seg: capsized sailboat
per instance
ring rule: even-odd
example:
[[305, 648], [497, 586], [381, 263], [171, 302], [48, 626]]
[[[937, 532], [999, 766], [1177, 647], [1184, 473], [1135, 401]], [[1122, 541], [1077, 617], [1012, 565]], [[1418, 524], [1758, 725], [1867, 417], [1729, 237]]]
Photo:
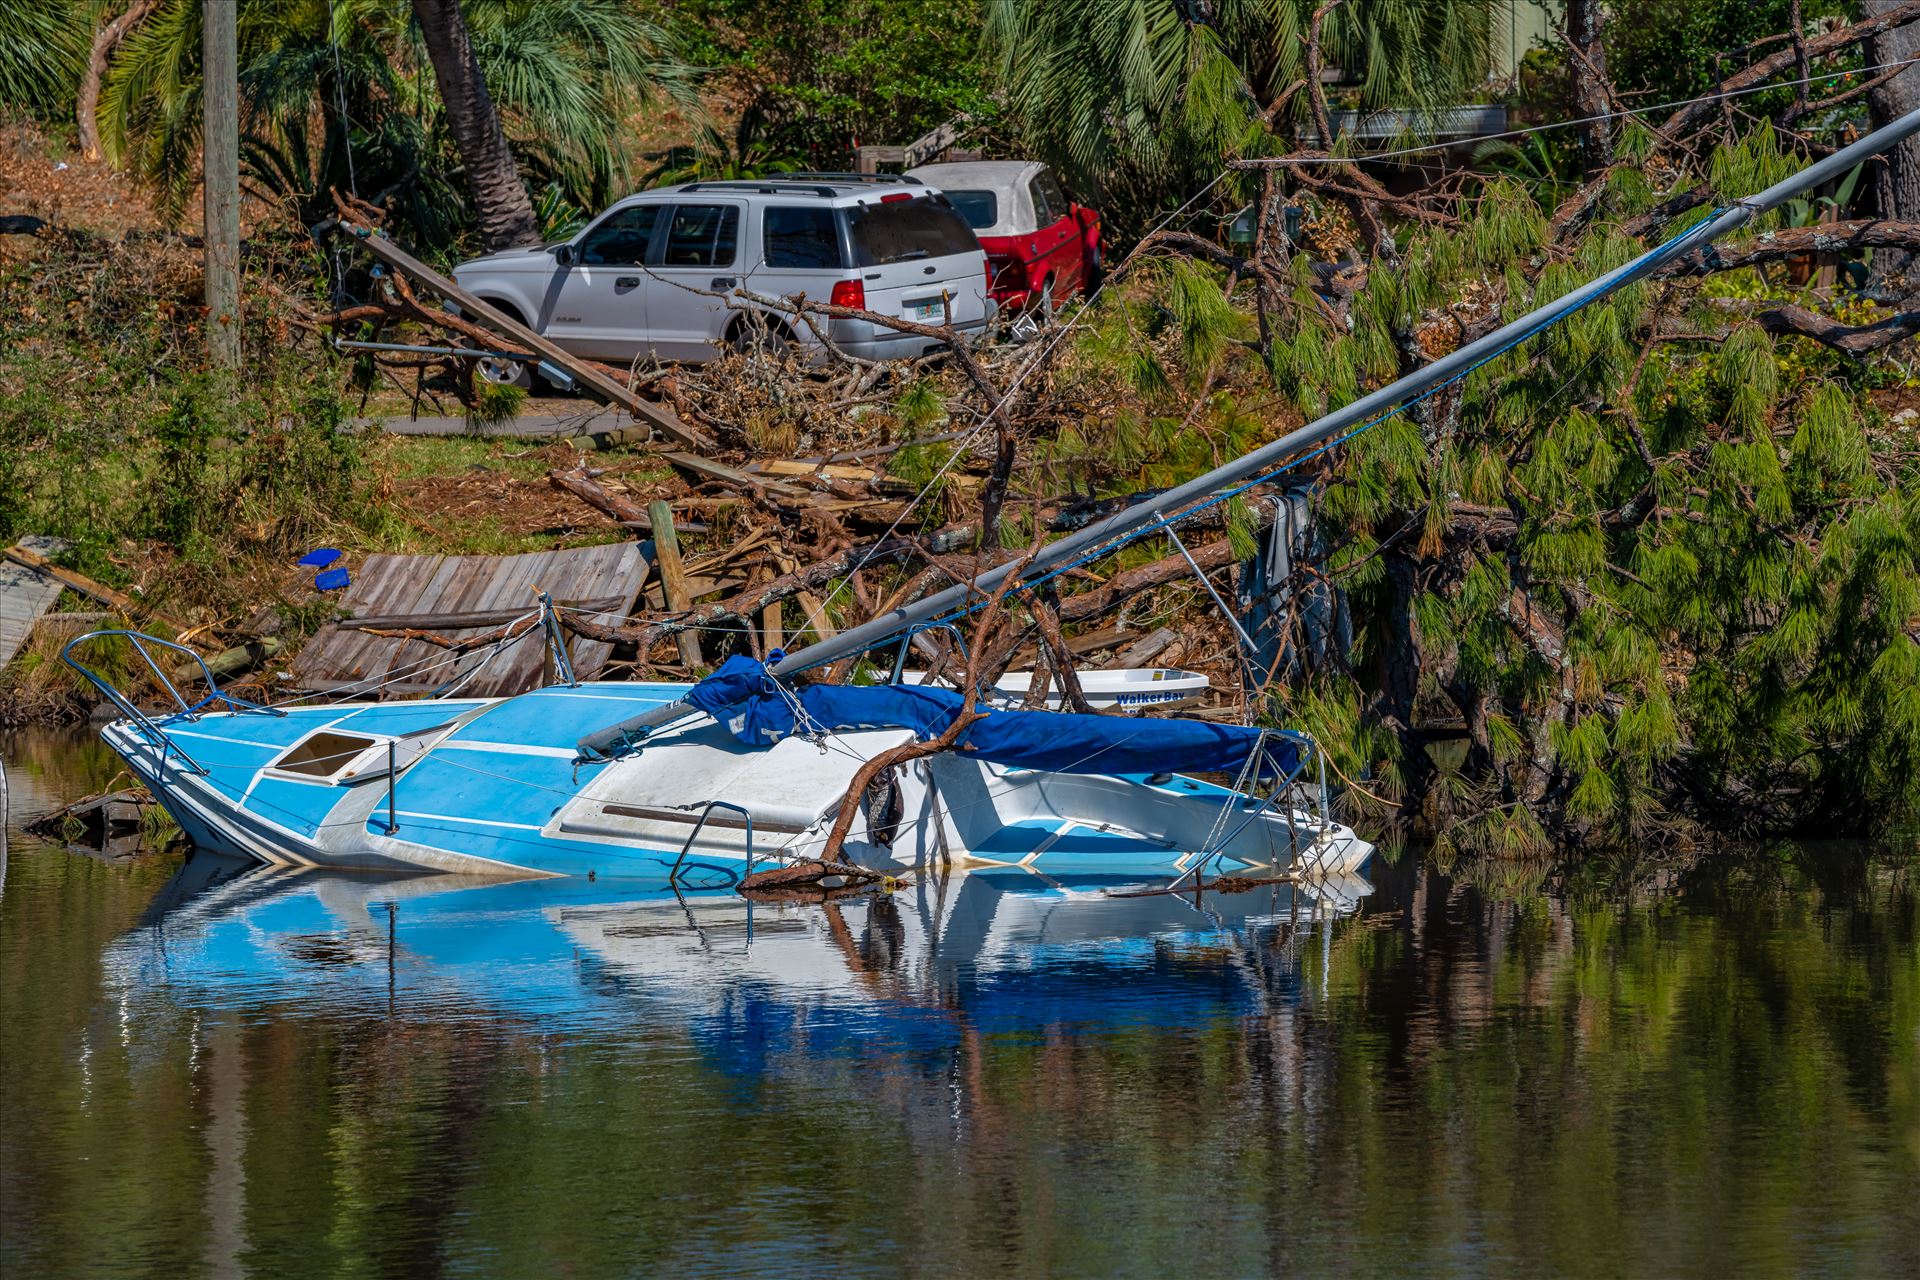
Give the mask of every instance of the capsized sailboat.
[[[102, 735], [165, 803], [195, 844], [281, 864], [499, 875], [596, 875], [703, 885], [734, 884], [756, 864], [819, 856], [859, 768], [885, 749], [939, 735], [961, 710], [962, 695], [938, 687], [791, 685], [739, 655], [700, 683], [563, 683], [515, 697], [259, 708], [217, 695], [223, 709], [184, 704], [169, 717], [145, 716], [112, 692], [127, 714]], [[860, 796], [842, 857], [877, 870], [996, 865], [1176, 874], [1205, 862], [1247, 873], [1310, 866], [1353, 872], [1372, 850], [1346, 826], [1325, 819], [1317, 755], [1304, 735], [1202, 723], [992, 709], [961, 736], [954, 749], [889, 770]], [[1264, 797], [1179, 774], [1176, 769], [1231, 773], [1243, 784], [1272, 783]], [[665, 709], [671, 718], [641, 735], [631, 724]]]
[[[977, 577], [764, 665], [737, 657], [700, 683], [559, 684], [510, 699], [264, 708], [221, 693], [207, 673], [208, 695], [191, 704], [167, 682], [145, 636], [133, 640], [175, 700], [173, 713], [147, 716], [74, 655], [100, 632], [72, 641], [64, 653], [124, 714], [102, 733], [198, 843], [271, 862], [503, 875], [606, 875], [731, 884], [760, 861], [819, 855], [843, 803], [858, 806], [843, 856], [879, 869], [948, 865], [1103, 866], [1142, 872], [1246, 868], [1356, 870], [1372, 847], [1328, 816], [1320, 755], [1304, 735], [1247, 727], [991, 709], [946, 751], [901, 765], [850, 801], [845, 794], [864, 763], [892, 746], [938, 737], [959, 711], [960, 695], [932, 687], [800, 685], [797, 675], [964, 617], [1016, 573], [1027, 586], [1158, 531], [1266, 480], [1604, 298], [1920, 130], [1918, 110], [1754, 196], [1736, 202], [1618, 268], [1425, 367], [1247, 455]], [[1180, 770], [1228, 773], [1232, 787], [1183, 776]], [[567, 668], [548, 615], [557, 669]]]

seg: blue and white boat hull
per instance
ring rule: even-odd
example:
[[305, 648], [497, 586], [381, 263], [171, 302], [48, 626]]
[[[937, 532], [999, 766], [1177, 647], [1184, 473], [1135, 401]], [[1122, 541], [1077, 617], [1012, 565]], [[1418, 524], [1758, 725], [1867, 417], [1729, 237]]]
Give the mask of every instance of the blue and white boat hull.
[[[663, 881], [675, 872], [691, 884], [734, 884], [756, 863], [820, 855], [853, 776], [875, 754], [913, 739], [911, 731], [886, 729], [789, 737], [770, 746], [744, 746], [722, 726], [699, 714], [616, 759], [580, 761], [575, 745], [584, 735], [682, 697], [689, 686], [632, 682], [559, 686], [500, 700], [451, 699], [237, 711], [112, 724], [103, 736], [162, 801], [196, 845], [282, 865], [511, 877], [583, 875]], [[1128, 776], [1018, 769], [945, 752], [896, 767], [853, 817], [844, 856], [877, 869], [1008, 866], [1053, 873], [1096, 868], [1149, 875], [1186, 871], [1202, 856], [1241, 874], [1309, 866], [1327, 873], [1356, 872], [1372, 848], [1344, 826], [1319, 820], [1295, 804], [1265, 806], [1226, 788], [1178, 775]]]

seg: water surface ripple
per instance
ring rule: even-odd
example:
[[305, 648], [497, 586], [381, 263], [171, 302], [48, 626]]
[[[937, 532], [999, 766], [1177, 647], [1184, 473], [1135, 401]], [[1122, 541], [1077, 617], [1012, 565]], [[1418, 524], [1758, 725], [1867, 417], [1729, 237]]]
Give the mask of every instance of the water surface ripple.
[[[0, 1271], [18, 1276], [1387, 1275], [1920, 1275], [1920, 956], [1912, 856], [1833, 847], [1756, 849], [1653, 885], [1446, 875], [1410, 857], [1353, 882], [1190, 899], [1111, 897], [1099, 876], [1055, 882], [1021, 872], [933, 879], [889, 897], [779, 907], [562, 880], [507, 884], [254, 870], [176, 853], [109, 861], [15, 837], [0, 907]], [[3, 738], [19, 821], [109, 779], [113, 762], [75, 739]]]

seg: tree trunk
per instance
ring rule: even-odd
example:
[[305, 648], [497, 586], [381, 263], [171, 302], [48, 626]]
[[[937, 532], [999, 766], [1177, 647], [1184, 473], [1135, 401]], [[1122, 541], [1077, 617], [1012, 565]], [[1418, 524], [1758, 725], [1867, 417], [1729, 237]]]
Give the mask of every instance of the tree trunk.
[[1434, 765], [1415, 735], [1414, 716], [1424, 658], [1414, 603], [1419, 589], [1414, 562], [1402, 554], [1390, 551], [1383, 557], [1387, 596], [1368, 646], [1374, 650], [1376, 690], [1368, 716], [1400, 741], [1402, 779], [1406, 788], [1403, 800], [1403, 817], [1416, 819], [1426, 801]]
[[420, 27], [475, 208], [483, 244], [490, 251], [538, 242], [538, 223], [476, 59], [459, 0], [412, 0], [413, 13]]
[[[1602, 37], [1603, 18], [1601, 0], [1568, 0], [1566, 11], [1566, 30], [1569, 46], [1575, 115], [1584, 120], [1610, 111], [1611, 97], [1605, 49]], [[1611, 120], [1590, 120], [1577, 129], [1582, 174], [1590, 179], [1611, 163], [1614, 132]]]
[[[1920, 222], [1920, 137], [1909, 137], [1872, 165], [1878, 213], [1881, 218]], [[1872, 90], [1868, 94], [1873, 126], [1877, 129], [1920, 107], [1920, 65], [1913, 65]], [[1871, 286], [1905, 298], [1920, 293], [1915, 253], [1882, 247], [1873, 252]], [[1920, 57], [1920, 23], [1913, 23], [1876, 35], [1867, 45], [1867, 65], [1878, 66]], [[1862, 18], [1871, 18], [1898, 7], [1899, 0], [1862, 0]]]
[[103, 25], [94, 35], [87, 64], [83, 71], [76, 100], [76, 121], [81, 154], [89, 161], [98, 161], [102, 154], [97, 118], [99, 94], [112, 52], [131, 30], [157, 7], [158, 0], [136, 0], [125, 12]]

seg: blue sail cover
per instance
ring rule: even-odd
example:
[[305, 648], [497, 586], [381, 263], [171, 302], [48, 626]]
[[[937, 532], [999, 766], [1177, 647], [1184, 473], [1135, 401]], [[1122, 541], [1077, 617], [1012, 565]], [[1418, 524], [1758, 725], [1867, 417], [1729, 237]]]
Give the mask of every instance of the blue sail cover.
[[[959, 736], [955, 749], [1004, 766], [1068, 773], [1147, 774], [1173, 771], [1238, 773], [1261, 741], [1260, 729], [1195, 721], [992, 709]], [[924, 686], [779, 685], [759, 661], [736, 654], [684, 696], [687, 702], [713, 716], [744, 744], [767, 747], [800, 729], [799, 708], [818, 730], [910, 729], [922, 740], [937, 738], [961, 712], [964, 697], [955, 690]], [[1264, 777], [1298, 768], [1303, 740], [1297, 735], [1268, 730], [1259, 771]]]

